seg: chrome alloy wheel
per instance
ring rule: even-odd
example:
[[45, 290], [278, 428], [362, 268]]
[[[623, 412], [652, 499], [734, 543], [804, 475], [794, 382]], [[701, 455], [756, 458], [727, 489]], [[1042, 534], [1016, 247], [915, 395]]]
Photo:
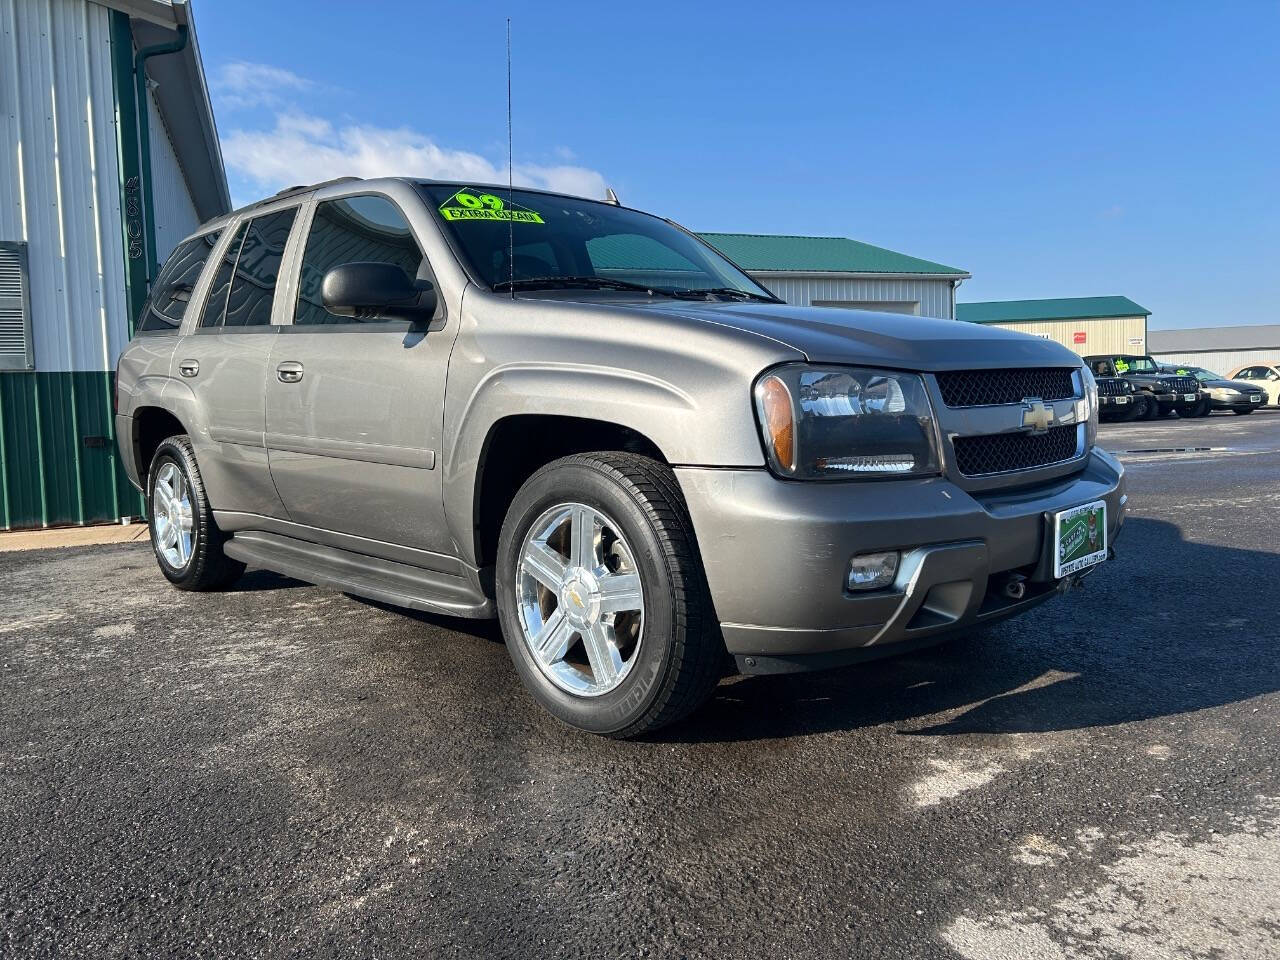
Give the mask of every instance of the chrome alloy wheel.
[[156, 548], [171, 568], [183, 570], [191, 558], [193, 545], [193, 513], [189, 486], [179, 466], [172, 462], [164, 462], [157, 475], [153, 486], [151, 508]]
[[615, 522], [600, 511], [579, 503], [564, 503], [548, 509], [532, 524], [521, 548], [516, 588], [523, 642], [544, 674], [560, 689], [579, 696], [596, 697], [620, 686], [636, 661], [643, 631], [644, 601], [641, 580], [630, 549]]

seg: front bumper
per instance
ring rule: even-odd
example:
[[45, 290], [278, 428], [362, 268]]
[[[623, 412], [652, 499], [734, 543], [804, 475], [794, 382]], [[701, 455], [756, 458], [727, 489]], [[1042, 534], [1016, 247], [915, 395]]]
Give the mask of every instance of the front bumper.
[[[1123, 525], [1123, 469], [1112, 456], [1095, 448], [1082, 472], [1029, 489], [970, 494], [944, 478], [853, 483], [785, 482], [760, 469], [676, 468], [690, 511], [726, 647], [746, 672], [778, 672], [828, 666], [898, 652], [965, 628], [1011, 616], [1044, 601], [1067, 584], [1053, 579], [1048, 544], [1052, 513], [1096, 500], [1106, 500], [1110, 546]], [[855, 595], [844, 590], [851, 555], [901, 549], [902, 561], [893, 586]], [[999, 589], [1011, 573], [1025, 577], [1025, 594], [1015, 601]]]
[[1249, 395], [1220, 399], [1211, 395], [1211, 410], [1231, 410], [1255, 408], [1260, 408], [1266, 405], [1266, 397], [1257, 395], [1258, 399], [1253, 401]]

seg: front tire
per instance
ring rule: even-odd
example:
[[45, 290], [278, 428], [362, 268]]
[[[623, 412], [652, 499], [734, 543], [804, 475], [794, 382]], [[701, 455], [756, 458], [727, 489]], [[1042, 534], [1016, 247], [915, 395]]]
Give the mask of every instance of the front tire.
[[192, 591], [211, 591], [225, 588], [241, 576], [246, 564], [227, 557], [222, 548], [226, 538], [215, 524], [189, 437], [179, 434], [162, 441], [154, 455], [147, 476], [148, 523], [154, 552], [162, 573], [177, 588]]
[[1142, 419], [1146, 421], [1152, 421], [1157, 419], [1162, 415], [1159, 402], [1154, 397], [1146, 397], [1146, 406], [1142, 415]]
[[1251, 407], [1250, 408], [1236, 409], [1233, 410], [1233, 413], [1237, 415], [1248, 415], [1253, 413], [1255, 408]]
[[569, 456], [542, 467], [521, 487], [509, 507], [499, 538], [496, 577], [498, 612], [508, 650], [520, 678], [539, 703], [560, 720], [583, 731], [619, 738], [638, 736], [682, 719], [707, 700], [722, 674], [726, 658], [684, 500], [671, 469], [651, 459], [630, 453], [606, 452]]

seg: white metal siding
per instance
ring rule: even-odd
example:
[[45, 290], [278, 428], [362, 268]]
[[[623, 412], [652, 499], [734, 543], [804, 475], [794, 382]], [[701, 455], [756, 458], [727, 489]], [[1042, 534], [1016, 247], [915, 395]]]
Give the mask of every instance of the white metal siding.
[[[1003, 322], [990, 325], [1054, 340], [1082, 356], [1115, 353], [1144, 353], [1146, 348], [1146, 317], [1130, 317], [1126, 318], [1098, 318], [1052, 321], [1018, 322]], [[1085, 334], [1085, 342], [1081, 344], [1074, 342], [1076, 333]]]
[[1258, 364], [1280, 364], [1280, 349], [1256, 349], [1252, 350], [1177, 352], [1156, 353], [1152, 355], [1157, 361], [1164, 363], [1200, 366], [1225, 376], [1242, 366]]
[[27, 241], [30, 267], [30, 302], [37, 371], [107, 370], [127, 339], [118, 169], [108, 10], [82, 0], [0, 0], [0, 239]]
[[154, 213], [156, 228], [156, 253], [158, 262], [163, 264], [176, 245], [199, 226], [200, 220], [191, 197], [185, 176], [156, 103], [153, 92], [149, 90], [147, 99], [149, 113]]
[[881, 279], [794, 277], [760, 275], [755, 278], [777, 296], [788, 303], [799, 305], [809, 305], [816, 301], [882, 301], [919, 302], [918, 312], [921, 316], [952, 319], [951, 280], [911, 279], [907, 280]]

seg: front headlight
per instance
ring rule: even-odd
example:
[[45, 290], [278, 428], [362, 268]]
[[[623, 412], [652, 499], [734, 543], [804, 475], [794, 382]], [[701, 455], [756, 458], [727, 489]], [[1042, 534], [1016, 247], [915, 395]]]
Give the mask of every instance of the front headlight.
[[1082, 365], [1080, 369], [1085, 393], [1085, 403], [1087, 407], [1084, 418], [1086, 422], [1086, 444], [1090, 447], [1095, 443], [1097, 433], [1099, 416], [1099, 403], [1097, 381], [1088, 366]]
[[774, 470], [785, 477], [838, 480], [935, 474], [939, 472], [933, 417], [923, 381], [919, 375], [876, 369], [793, 364], [769, 370], [758, 380], [754, 392], [757, 413], [770, 463]]

